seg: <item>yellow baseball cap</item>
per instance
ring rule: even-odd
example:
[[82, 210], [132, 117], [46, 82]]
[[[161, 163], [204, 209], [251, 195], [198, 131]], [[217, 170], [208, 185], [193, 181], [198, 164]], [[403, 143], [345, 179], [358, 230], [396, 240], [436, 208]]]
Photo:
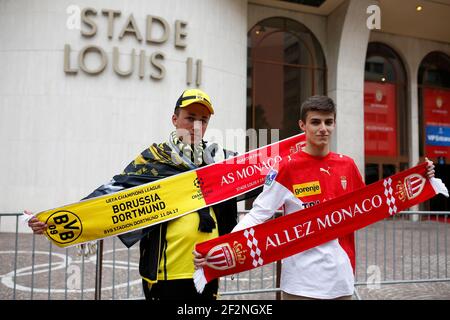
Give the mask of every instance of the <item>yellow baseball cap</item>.
[[206, 93], [199, 89], [189, 89], [184, 91], [177, 101], [176, 106], [181, 108], [186, 107], [194, 103], [199, 103], [207, 107], [211, 114], [214, 114], [214, 110], [212, 106], [210, 98]]

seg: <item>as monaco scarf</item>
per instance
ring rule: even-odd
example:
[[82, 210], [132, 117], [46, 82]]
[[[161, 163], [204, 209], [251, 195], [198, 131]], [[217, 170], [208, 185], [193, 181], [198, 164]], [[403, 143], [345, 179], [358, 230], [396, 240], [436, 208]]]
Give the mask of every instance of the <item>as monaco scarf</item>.
[[219, 203], [238, 196], [262, 186], [266, 175], [271, 169], [276, 169], [279, 164], [289, 158], [291, 153], [295, 152], [301, 148], [305, 140], [304, 133], [289, 138], [226, 160], [193, 170], [181, 173], [155, 181], [107, 195], [100, 196], [46, 211], [37, 214], [37, 218], [48, 225], [46, 236], [57, 245], [61, 247], [67, 247], [95, 240], [123, 234], [177, 218], [187, 214]]
[[222, 236], [196, 245], [196, 251], [206, 257], [206, 266], [195, 271], [194, 280], [197, 290], [201, 293], [207, 282], [219, 277], [237, 273], [256, 268], [301, 252], [345, 235], [388, 217], [433, 197], [440, 192], [448, 197], [447, 189], [440, 179], [434, 178], [430, 179], [426, 178], [426, 163], [425, 163], [355, 191], [307, 209], [301, 210], [256, 226]]

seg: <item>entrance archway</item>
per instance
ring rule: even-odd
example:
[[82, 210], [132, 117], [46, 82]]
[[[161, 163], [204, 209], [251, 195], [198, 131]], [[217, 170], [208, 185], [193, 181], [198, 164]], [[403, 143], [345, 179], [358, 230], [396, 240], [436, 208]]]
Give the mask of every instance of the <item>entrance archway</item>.
[[390, 47], [381, 43], [369, 43], [367, 53], [365, 68], [364, 99], [364, 122], [365, 154], [365, 183], [369, 184], [394, 174], [407, 168], [409, 159], [408, 140], [408, 110], [406, 106], [406, 74], [404, 66], [398, 54]]
[[310, 96], [316, 94], [324, 94], [326, 90], [326, 66], [323, 51], [318, 41], [312, 32], [302, 24], [292, 19], [281, 17], [272, 17], [259, 22], [248, 32], [247, 113], [247, 129], [278, 129], [280, 140], [299, 133], [298, 122], [301, 103]]

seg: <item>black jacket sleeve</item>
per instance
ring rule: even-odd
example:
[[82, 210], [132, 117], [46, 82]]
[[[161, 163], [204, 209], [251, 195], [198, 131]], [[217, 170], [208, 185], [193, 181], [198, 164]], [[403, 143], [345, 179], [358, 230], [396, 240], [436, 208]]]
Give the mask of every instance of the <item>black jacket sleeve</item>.
[[236, 198], [231, 199], [213, 206], [213, 209], [216, 215], [218, 226], [218, 231], [220, 236], [225, 234], [230, 233], [237, 223], [237, 202]]

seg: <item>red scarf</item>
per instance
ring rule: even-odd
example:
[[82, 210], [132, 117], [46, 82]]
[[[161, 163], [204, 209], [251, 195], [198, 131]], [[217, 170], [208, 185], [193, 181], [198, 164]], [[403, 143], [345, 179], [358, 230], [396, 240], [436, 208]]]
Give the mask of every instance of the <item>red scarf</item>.
[[206, 283], [216, 278], [253, 269], [290, 256], [353, 232], [429, 199], [441, 192], [448, 197], [448, 191], [440, 179], [426, 179], [426, 162], [413, 168], [409, 169], [360, 189], [322, 203], [313, 207], [295, 212], [259, 225], [225, 235], [196, 245], [196, 251], [206, 257], [207, 265], [195, 271], [194, 280], [197, 290], [201, 293]]

